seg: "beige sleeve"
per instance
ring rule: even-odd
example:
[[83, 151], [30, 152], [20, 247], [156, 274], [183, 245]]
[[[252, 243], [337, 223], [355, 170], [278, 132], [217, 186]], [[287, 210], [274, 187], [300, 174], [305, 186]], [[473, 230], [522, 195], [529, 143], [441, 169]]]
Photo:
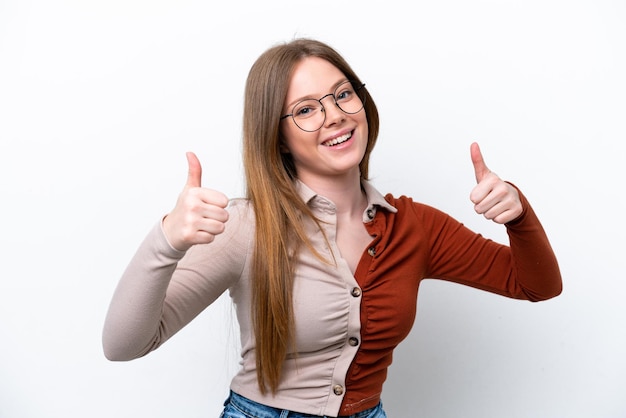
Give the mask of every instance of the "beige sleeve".
[[253, 228], [247, 204], [239, 202], [229, 206], [230, 217], [223, 234], [219, 235], [212, 243], [194, 246], [185, 253], [172, 248], [167, 241], [161, 227], [161, 222], [157, 223], [142, 242], [123, 274], [114, 292], [104, 324], [102, 340], [105, 355], [109, 360], [124, 361], [141, 357], [158, 347], [187, 324], [229, 288], [237, 283], [243, 271], [250, 249]]

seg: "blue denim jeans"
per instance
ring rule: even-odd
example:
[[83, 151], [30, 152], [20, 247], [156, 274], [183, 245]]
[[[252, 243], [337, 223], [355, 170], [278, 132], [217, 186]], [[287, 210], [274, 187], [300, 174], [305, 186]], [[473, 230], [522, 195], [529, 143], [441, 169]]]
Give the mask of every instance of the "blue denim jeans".
[[[219, 418], [328, 418], [330, 417], [300, 413], [268, 406], [255, 402], [236, 393], [231, 391], [230, 395], [224, 404], [224, 409]], [[382, 403], [379, 403], [377, 406], [355, 414], [343, 417], [341, 418], [388, 418], [382, 407]]]

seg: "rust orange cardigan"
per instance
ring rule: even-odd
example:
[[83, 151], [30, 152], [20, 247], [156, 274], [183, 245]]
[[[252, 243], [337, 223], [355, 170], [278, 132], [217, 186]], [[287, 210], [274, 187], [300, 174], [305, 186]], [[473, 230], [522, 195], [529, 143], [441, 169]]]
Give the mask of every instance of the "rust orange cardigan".
[[557, 261], [543, 228], [527, 200], [520, 192], [524, 213], [506, 226], [511, 246], [505, 246], [477, 235], [446, 214], [405, 197], [395, 198], [388, 194], [385, 199], [397, 209], [396, 213], [378, 210], [373, 221], [365, 225], [374, 238], [373, 244], [360, 261], [354, 276], [362, 289], [361, 314], [361, 346], [349, 369], [346, 379], [346, 391], [340, 411], [340, 415], [347, 415], [375, 406], [378, 402], [392, 357], [392, 351], [408, 334], [414, 322], [419, 284], [423, 278], [438, 278], [463, 284], [512, 298], [534, 301], [545, 300], [560, 294], [563, 285]]

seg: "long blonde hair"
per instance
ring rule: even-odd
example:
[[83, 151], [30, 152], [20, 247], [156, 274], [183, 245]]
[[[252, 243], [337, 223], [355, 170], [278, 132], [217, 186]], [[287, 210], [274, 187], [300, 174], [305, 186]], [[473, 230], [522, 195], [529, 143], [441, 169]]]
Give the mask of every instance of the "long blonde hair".
[[[256, 360], [258, 385], [264, 394], [269, 388], [274, 394], [277, 390], [287, 350], [294, 344], [294, 323], [292, 299], [295, 255], [302, 244], [317, 254], [304, 230], [301, 220], [307, 217], [320, 224], [297, 193], [294, 182], [297, 174], [290, 154], [281, 152], [279, 121], [286, 96], [289, 82], [295, 65], [305, 57], [313, 56], [325, 59], [339, 69], [350, 80], [361, 82], [349, 65], [333, 48], [319, 41], [308, 39], [296, 39], [268, 49], [259, 57], [250, 69], [246, 83], [243, 120], [243, 160], [246, 184], [246, 195], [254, 207], [256, 225], [255, 246], [252, 262], [252, 319], [256, 340]], [[360, 167], [361, 177], [367, 180], [369, 157], [377, 139], [379, 127], [378, 111], [370, 95], [366, 90], [365, 110], [368, 126], [368, 144]]]

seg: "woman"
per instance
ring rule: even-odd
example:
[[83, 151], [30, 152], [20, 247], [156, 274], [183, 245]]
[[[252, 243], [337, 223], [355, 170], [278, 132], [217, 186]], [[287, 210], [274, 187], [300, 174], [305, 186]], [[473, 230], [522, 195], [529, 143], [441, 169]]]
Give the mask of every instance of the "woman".
[[244, 161], [247, 197], [230, 201], [221, 193], [201, 187], [201, 166], [195, 155], [188, 152], [189, 173], [187, 183], [173, 210], [147, 235], [118, 284], [106, 319], [103, 336], [105, 355], [112, 360], [130, 360], [153, 351], [228, 289], [236, 308], [241, 331], [241, 368], [231, 382], [231, 394], [225, 404], [223, 417], [309, 417], [320, 416], [385, 417], [380, 396], [394, 347], [408, 335], [415, 317], [418, 286], [423, 278], [442, 278], [513, 298], [540, 301], [561, 293], [560, 270], [542, 226], [524, 196], [512, 185], [501, 180], [486, 167], [477, 144], [470, 146], [477, 184], [470, 197], [478, 214], [506, 226], [511, 246], [501, 245], [477, 235], [444, 213], [405, 197], [382, 196], [367, 180], [369, 158], [378, 134], [378, 110], [364, 85], [338, 52], [319, 41], [300, 39], [268, 49], [253, 65], [247, 79], [244, 110]]

